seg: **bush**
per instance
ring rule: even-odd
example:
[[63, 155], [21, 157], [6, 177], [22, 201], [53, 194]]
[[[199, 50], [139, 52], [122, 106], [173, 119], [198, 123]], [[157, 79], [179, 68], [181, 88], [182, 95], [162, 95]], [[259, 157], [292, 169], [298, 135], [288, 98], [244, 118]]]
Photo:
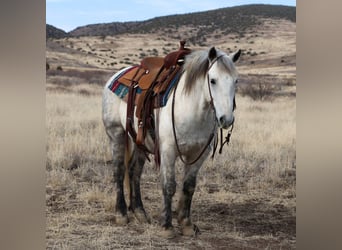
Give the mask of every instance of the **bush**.
[[[284, 78], [268, 74], [249, 74], [245, 75], [241, 75], [237, 90], [240, 94], [244, 96], [248, 96], [254, 100], [268, 101], [272, 101], [276, 97], [281, 95], [279, 91], [281, 90], [282, 86], [286, 86], [291, 78]], [[250, 62], [254, 64], [256, 62], [252, 61]]]
[[268, 100], [272, 100], [274, 96], [274, 87], [272, 84], [262, 83], [257, 83], [253, 84], [249, 84], [246, 86], [239, 88], [239, 93], [240, 93], [244, 96], [248, 96], [252, 98], [254, 100], [263, 100], [261, 101]]

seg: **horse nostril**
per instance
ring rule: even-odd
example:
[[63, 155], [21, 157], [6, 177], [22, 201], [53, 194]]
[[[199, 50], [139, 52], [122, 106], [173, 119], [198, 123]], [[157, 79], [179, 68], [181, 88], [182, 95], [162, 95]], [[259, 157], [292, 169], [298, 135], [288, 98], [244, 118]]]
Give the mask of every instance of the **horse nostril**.
[[225, 117], [223, 116], [222, 115], [219, 119], [219, 121], [221, 125], [224, 124], [225, 120]]
[[228, 117], [224, 115], [222, 116], [218, 119], [218, 121], [220, 126], [224, 128], [228, 128], [229, 126], [233, 124], [235, 119], [234, 116], [230, 119], [226, 118]]

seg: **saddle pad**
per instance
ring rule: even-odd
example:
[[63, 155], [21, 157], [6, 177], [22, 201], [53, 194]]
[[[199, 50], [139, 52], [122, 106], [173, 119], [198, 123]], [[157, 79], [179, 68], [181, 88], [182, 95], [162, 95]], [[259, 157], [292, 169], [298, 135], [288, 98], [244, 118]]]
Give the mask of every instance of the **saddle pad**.
[[[120, 83], [119, 80], [123, 75], [136, 68], [137, 67], [133, 66], [124, 71], [112, 80], [111, 84], [109, 84], [108, 88], [121, 99], [122, 99], [126, 102], [127, 102], [127, 98], [126, 97], [129, 91], [129, 87], [124, 84]], [[173, 88], [178, 82], [181, 74], [181, 72], [178, 72], [171, 81], [165, 92], [159, 94], [159, 100], [156, 102], [158, 107], [164, 107], [167, 103], [168, 99]], [[139, 87], [137, 87], [137, 94], [140, 94], [144, 91]]]
[[[119, 82], [118, 79], [123, 75], [136, 68], [137, 67], [133, 66], [124, 71], [112, 80], [111, 84], [108, 87], [110, 90], [120, 98], [123, 99], [128, 94], [129, 90], [129, 88], [125, 85]], [[137, 92], [139, 93], [139, 90], [141, 93], [141, 89], [140, 91], [139, 88]]]

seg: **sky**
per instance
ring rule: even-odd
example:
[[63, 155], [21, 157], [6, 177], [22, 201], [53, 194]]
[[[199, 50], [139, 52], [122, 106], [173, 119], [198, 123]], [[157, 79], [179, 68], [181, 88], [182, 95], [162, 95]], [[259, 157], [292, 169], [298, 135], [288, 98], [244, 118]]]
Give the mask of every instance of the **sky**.
[[214, 9], [249, 4], [271, 4], [292, 6], [296, 6], [296, 0], [209, 0], [123, 0], [119, 1], [109, 0], [46, 0], [46, 23], [54, 26], [68, 32], [80, 26], [91, 24], [116, 22], [137, 21], [141, 21], [161, 16], [177, 14], [183, 14]]

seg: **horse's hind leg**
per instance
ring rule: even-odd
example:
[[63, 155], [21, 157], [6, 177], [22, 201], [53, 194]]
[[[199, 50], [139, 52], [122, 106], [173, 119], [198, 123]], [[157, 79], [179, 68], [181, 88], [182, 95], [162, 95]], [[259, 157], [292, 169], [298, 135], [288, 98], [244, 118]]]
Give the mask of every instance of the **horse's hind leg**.
[[131, 159], [129, 163], [130, 195], [130, 203], [129, 210], [133, 212], [136, 218], [139, 222], [148, 222], [150, 221], [146, 214], [141, 197], [140, 185], [140, 181], [143, 169], [145, 162], [145, 157], [143, 153], [139, 150], [136, 146], [135, 149]]
[[196, 235], [199, 231], [198, 227], [192, 223], [191, 218], [191, 208], [192, 198], [195, 190], [196, 184], [197, 174], [201, 166], [203, 161], [199, 160], [200, 161], [191, 166], [185, 165], [183, 185], [179, 201], [177, 210], [178, 214], [178, 222], [181, 227], [181, 232], [183, 235], [190, 236]]
[[121, 127], [117, 126], [117, 127], [111, 126], [113, 127], [106, 127], [106, 132], [109, 137], [113, 158], [113, 166], [114, 184], [114, 188], [116, 193], [116, 197], [115, 214], [116, 223], [123, 225], [128, 223], [127, 208], [124, 195], [124, 180], [126, 168], [124, 163], [125, 141], [125, 135], [124, 131]]
[[161, 157], [161, 177], [163, 196], [163, 202], [162, 219], [161, 224], [164, 230], [161, 232], [161, 236], [165, 238], [173, 238], [175, 235], [174, 229], [172, 223], [172, 199], [174, 195], [176, 190], [175, 171], [175, 155], [173, 149], [165, 150]]

